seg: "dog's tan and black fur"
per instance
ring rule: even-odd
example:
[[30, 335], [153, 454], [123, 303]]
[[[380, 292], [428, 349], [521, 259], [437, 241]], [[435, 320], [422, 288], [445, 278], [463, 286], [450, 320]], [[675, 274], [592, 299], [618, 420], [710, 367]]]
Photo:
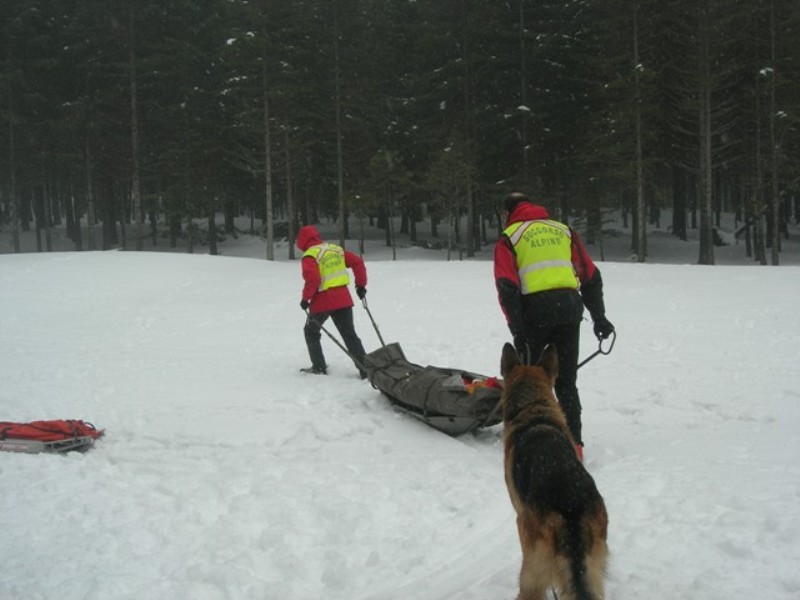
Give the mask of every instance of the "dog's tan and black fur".
[[547, 347], [537, 365], [528, 367], [520, 362], [512, 345], [506, 344], [502, 353], [501, 370], [504, 380], [503, 398], [505, 478], [511, 500], [517, 514], [517, 525], [523, 556], [518, 600], [543, 600], [549, 588], [554, 586], [560, 600], [602, 600], [608, 552], [606, 541], [608, 520], [605, 504], [593, 480], [577, 456], [574, 443], [553, 391], [554, 383], [558, 373], [558, 360], [554, 346]]

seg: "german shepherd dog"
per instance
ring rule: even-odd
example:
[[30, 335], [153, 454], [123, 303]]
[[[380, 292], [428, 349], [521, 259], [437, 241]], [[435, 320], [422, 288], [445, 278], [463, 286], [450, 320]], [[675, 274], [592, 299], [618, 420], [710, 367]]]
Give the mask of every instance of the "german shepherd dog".
[[554, 345], [547, 346], [536, 366], [521, 365], [513, 346], [507, 343], [502, 350], [501, 372], [504, 379], [503, 406], [505, 480], [517, 517], [517, 526], [523, 556], [518, 600], [543, 600], [549, 588], [554, 586], [561, 600], [602, 600], [608, 552], [606, 541], [608, 518], [604, 502], [593, 480], [577, 456], [574, 442], [553, 391], [558, 372], [558, 359]]

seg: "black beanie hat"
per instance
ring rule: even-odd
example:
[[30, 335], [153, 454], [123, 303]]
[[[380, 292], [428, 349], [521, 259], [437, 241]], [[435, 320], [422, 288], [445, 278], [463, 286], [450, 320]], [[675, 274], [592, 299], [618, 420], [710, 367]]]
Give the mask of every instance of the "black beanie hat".
[[504, 208], [508, 213], [512, 212], [517, 205], [521, 202], [530, 202], [530, 198], [526, 195], [520, 192], [512, 192], [504, 197], [503, 204], [504, 204]]

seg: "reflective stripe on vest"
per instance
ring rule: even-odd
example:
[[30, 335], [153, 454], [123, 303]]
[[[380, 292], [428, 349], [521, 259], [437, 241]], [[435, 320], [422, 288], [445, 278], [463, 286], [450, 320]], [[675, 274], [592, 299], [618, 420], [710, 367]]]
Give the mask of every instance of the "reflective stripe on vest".
[[323, 243], [310, 248], [304, 253], [303, 257], [310, 256], [316, 260], [320, 271], [321, 281], [318, 291], [324, 291], [331, 288], [345, 286], [349, 284], [350, 280], [345, 261], [344, 249], [336, 244]]
[[559, 222], [548, 220], [535, 220], [513, 223], [504, 231], [513, 245], [516, 257], [516, 264], [523, 295], [549, 290], [566, 288], [579, 289], [579, 282], [572, 263], [571, 234], [569, 227]]

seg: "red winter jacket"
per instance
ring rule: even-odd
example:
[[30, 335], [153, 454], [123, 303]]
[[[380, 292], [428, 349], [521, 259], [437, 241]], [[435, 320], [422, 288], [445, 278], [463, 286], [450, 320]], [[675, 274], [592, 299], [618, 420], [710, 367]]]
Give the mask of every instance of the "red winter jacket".
[[[513, 335], [517, 335], [522, 330], [524, 321], [537, 322], [542, 325], [550, 323], [579, 322], [584, 304], [594, 318], [604, 315], [605, 309], [603, 299], [601, 275], [589, 255], [576, 231], [570, 228], [572, 236], [572, 263], [577, 277], [580, 283], [580, 295], [574, 290], [553, 290], [522, 296], [514, 251], [511, 241], [507, 236], [502, 235], [495, 246], [494, 257], [494, 275], [500, 304]], [[544, 207], [527, 202], [519, 202], [507, 219], [506, 227], [516, 222], [550, 219], [547, 211]]]
[[[302, 292], [302, 299], [310, 302], [309, 311], [313, 314], [332, 311], [353, 306], [352, 296], [347, 286], [339, 286], [322, 291], [318, 291], [321, 281], [321, 277], [318, 263], [314, 257], [308, 256], [303, 258], [301, 262], [304, 285]], [[356, 287], [367, 287], [367, 274], [363, 260], [356, 254], [345, 250], [345, 265], [353, 271]], [[323, 243], [319, 233], [314, 226], [303, 226], [298, 233], [297, 247], [304, 252], [313, 246]]]

